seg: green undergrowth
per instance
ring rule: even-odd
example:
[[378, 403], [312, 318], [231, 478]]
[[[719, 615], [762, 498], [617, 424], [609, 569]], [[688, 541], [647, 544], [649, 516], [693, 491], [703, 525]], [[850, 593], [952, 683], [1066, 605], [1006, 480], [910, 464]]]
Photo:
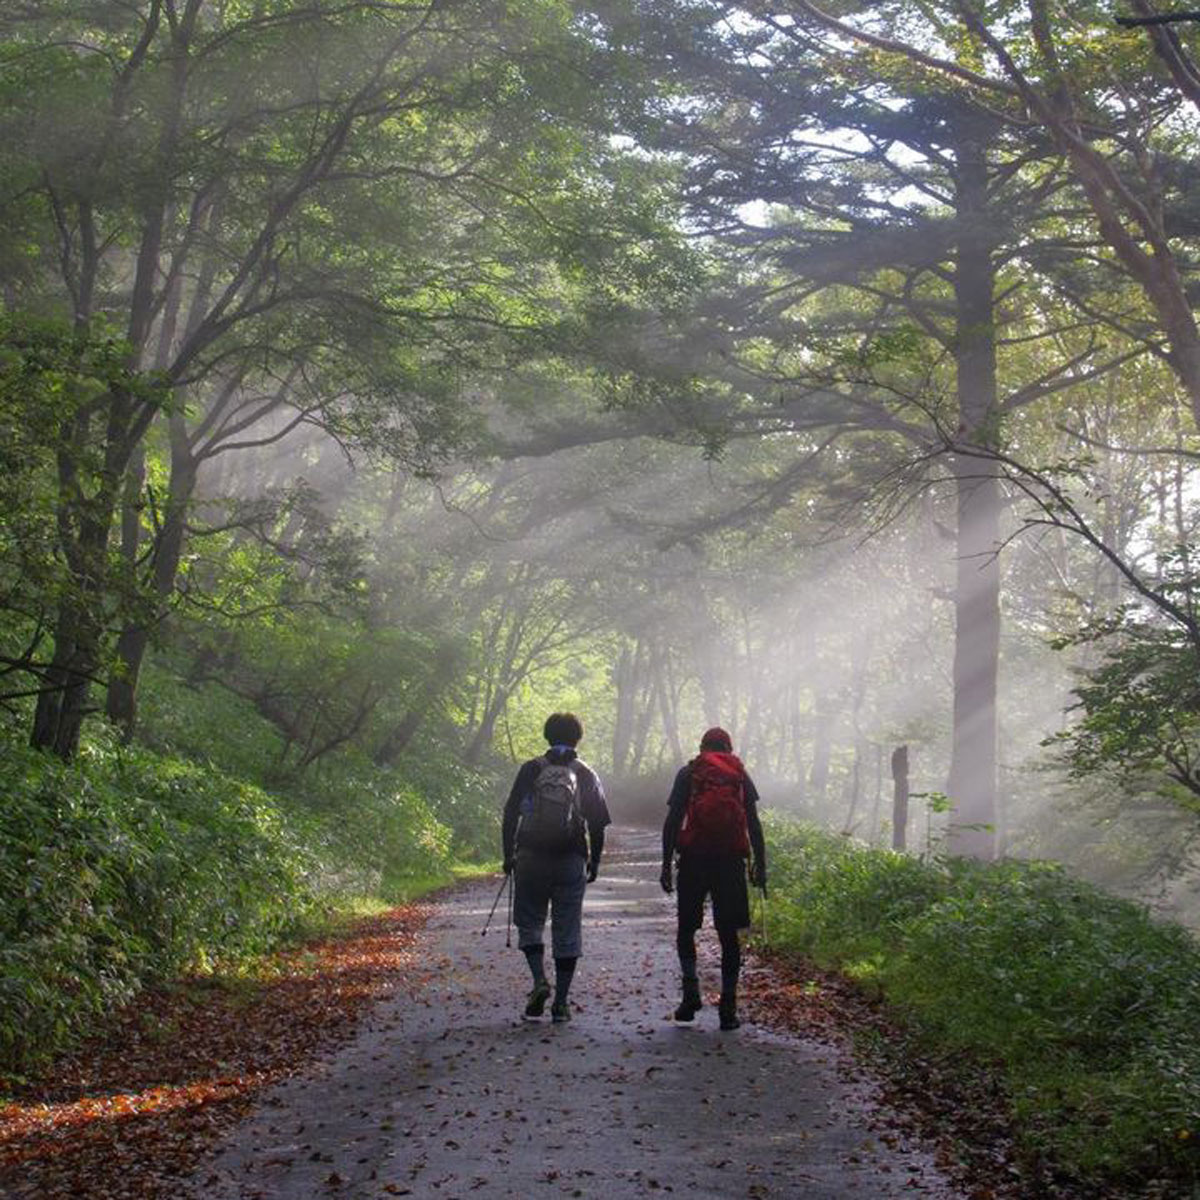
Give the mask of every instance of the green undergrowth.
[[800, 822], [770, 820], [773, 894], [769, 915], [771, 941], [843, 972], [887, 999], [924, 1047], [949, 1060], [963, 1053], [999, 1072], [1027, 1157], [1083, 1181], [1138, 1181], [1166, 1172], [1179, 1179], [1194, 1179], [1200, 1157], [1200, 950], [1184, 928], [1156, 920], [1142, 907], [1080, 882], [1054, 864], [1035, 862], [982, 863], [953, 859], [927, 861], [863, 846]]
[[333, 929], [339, 921], [411, 899], [452, 881], [465, 871], [451, 826], [437, 819], [414, 787], [350, 766], [293, 802], [202, 762], [140, 747], [125, 747], [98, 731], [72, 763], [9, 743], [0, 759], [0, 1031], [0, 1073], [16, 1079], [31, 1073], [147, 985], [198, 972], [235, 976], [272, 948]]
[[459, 760], [459, 742], [444, 746], [429, 732], [393, 768], [379, 768], [357, 746], [348, 745], [299, 771], [286, 756], [279, 731], [256, 712], [252, 704], [215, 683], [189, 684], [166, 662], [152, 662], [144, 672], [140, 694], [139, 739], [162, 754], [216, 765], [226, 773], [250, 782], [275, 795], [288, 810], [312, 817], [321, 826], [330, 854], [349, 868], [362, 866], [387, 878], [358, 879], [352, 891], [403, 895], [410, 878], [433, 866], [439, 873], [445, 864], [496, 856], [499, 837], [498, 798], [507, 784], [492, 771], [464, 766]]

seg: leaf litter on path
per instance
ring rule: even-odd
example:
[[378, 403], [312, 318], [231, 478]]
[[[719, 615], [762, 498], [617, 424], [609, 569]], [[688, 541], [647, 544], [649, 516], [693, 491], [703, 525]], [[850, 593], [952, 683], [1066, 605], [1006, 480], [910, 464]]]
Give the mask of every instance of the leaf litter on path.
[[144, 992], [109, 1023], [107, 1029], [30, 1081], [0, 1080], [0, 1194], [13, 1197], [154, 1200], [177, 1195], [180, 1180], [200, 1163], [223, 1131], [238, 1122], [270, 1084], [306, 1068], [318, 1055], [347, 1039], [370, 1008], [401, 985], [415, 984], [413, 947], [430, 909], [415, 903], [355, 922], [333, 936], [270, 956], [258, 977], [248, 981], [200, 977]]

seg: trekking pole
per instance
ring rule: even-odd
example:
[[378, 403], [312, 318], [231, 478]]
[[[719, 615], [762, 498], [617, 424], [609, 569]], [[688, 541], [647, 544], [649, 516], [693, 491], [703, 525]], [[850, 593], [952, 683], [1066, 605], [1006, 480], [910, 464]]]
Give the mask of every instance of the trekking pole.
[[761, 888], [761, 907], [762, 929], [762, 938], [764, 946], [768, 945], [767, 922], [767, 889], [765, 881]]
[[511, 876], [506, 874], [502, 883], [501, 888], [498, 892], [494, 901], [483, 929], [480, 936], [485, 936], [490, 925], [495, 912], [505, 888], [509, 884]]
[[506, 930], [506, 948], [511, 948], [511, 933], [513, 920], [514, 904], [514, 889], [512, 883], [512, 874], [508, 875], [509, 883], [508, 918]]

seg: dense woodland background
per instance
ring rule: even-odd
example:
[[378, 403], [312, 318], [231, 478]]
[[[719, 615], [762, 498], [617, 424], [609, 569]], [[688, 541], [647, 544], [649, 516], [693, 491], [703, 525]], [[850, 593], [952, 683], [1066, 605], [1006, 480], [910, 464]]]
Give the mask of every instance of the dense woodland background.
[[[0, 730], [0, 1055], [19, 1070], [152, 978], [270, 946], [307, 914], [366, 895], [394, 899], [497, 855], [497, 813], [515, 763], [538, 750], [546, 712], [573, 708], [619, 815], [657, 817], [671, 774], [709, 723], [729, 727], [769, 806], [880, 848], [892, 845], [891, 753], [907, 745], [914, 793], [907, 842], [919, 872], [975, 871], [947, 855], [1059, 861], [1066, 905], [1084, 878], [1194, 925], [1200, 766], [1200, 583], [1196, 563], [1200, 335], [1193, 312], [1200, 241], [1200, 24], [1157, 22], [1151, 0], [884, 0], [874, 3], [513, 0], [18, 0], [0, 14]], [[1163, 1042], [1184, 1089], [1120, 1153], [1178, 1156], [1198, 1118], [1193, 1078]], [[1194, 1004], [1200, 975], [1180, 968], [1169, 1023]]]

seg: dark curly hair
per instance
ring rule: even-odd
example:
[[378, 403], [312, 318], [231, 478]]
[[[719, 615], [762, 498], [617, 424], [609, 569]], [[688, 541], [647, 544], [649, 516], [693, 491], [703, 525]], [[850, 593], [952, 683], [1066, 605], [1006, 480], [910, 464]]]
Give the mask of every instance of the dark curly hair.
[[544, 736], [549, 744], [575, 746], [583, 737], [583, 725], [579, 718], [572, 713], [553, 713], [546, 721], [544, 727]]

